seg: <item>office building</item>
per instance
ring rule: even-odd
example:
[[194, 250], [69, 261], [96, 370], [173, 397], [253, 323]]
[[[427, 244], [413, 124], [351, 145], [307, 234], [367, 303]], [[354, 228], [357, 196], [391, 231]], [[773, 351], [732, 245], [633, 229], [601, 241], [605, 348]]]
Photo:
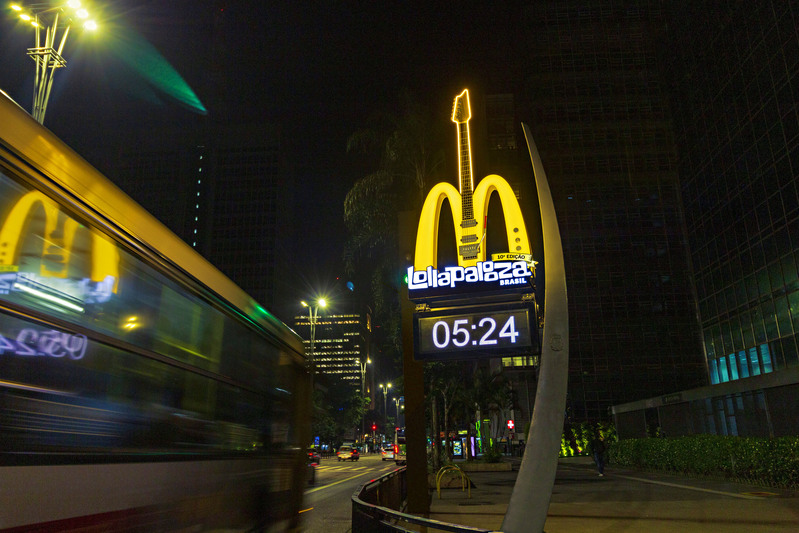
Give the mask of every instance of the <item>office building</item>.
[[368, 368], [366, 364], [369, 353], [369, 346], [371, 330], [371, 318], [369, 313], [362, 311], [355, 305], [337, 305], [337, 309], [333, 310], [318, 309], [317, 319], [311, 320], [312, 312], [294, 316], [294, 329], [303, 338], [307, 355], [317, 374], [338, 377], [351, 385], [353, 389], [364, 390], [364, 395], [369, 395], [371, 390], [369, 383], [372, 375], [366, 376]]
[[514, 36], [520, 71], [517, 110], [520, 118], [529, 124], [549, 180], [562, 237], [567, 280], [570, 319], [568, 417], [575, 420], [608, 420], [610, 405], [707, 384], [707, 376], [696, 315], [680, 197], [678, 166], [666, 89], [660, 71], [658, 48], [666, 21], [659, 2], [558, 2], [531, 2], [521, 11], [520, 33]]
[[799, 330], [799, 119], [799, 9], [789, 2], [713, 3], [669, 2], [667, 43], [663, 60], [673, 90], [672, 107], [680, 159], [679, 168], [704, 351], [711, 386], [613, 408], [623, 430], [632, 435], [640, 434], [644, 416], [655, 421], [671, 435], [691, 433], [773, 436], [799, 433], [799, 363], [797, 337]]
[[278, 281], [288, 273], [290, 257], [285, 251], [291, 238], [291, 205], [293, 201], [289, 166], [282, 148], [279, 129], [265, 124], [216, 125], [209, 134], [205, 123], [199, 128], [162, 128], [141, 136], [139, 144], [122, 146], [113, 165], [112, 174], [117, 184], [266, 308], [271, 310], [284, 296], [279, 291], [286, 286]]

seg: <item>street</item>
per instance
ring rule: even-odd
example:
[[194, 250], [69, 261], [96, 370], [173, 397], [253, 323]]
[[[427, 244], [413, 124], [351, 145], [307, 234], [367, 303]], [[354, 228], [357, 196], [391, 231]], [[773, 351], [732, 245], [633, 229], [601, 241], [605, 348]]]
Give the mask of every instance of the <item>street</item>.
[[365, 482], [384, 474], [397, 467], [393, 461], [382, 461], [380, 454], [363, 454], [357, 462], [338, 462], [335, 456], [323, 458], [317, 469], [316, 484], [305, 491], [302, 518], [302, 531], [310, 533], [345, 533], [351, 530], [352, 495], [357, 488]]

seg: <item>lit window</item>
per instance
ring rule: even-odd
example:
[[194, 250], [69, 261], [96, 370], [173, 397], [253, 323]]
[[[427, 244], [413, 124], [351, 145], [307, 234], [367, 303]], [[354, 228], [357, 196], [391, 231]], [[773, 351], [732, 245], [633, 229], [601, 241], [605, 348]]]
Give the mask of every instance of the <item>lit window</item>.
[[730, 380], [729, 373], [727, 365], [726, 357], [719, 358], [719, 362], [720, 380], [723, 382], [727, 382]]
[[710, 361], [710, 372], [711, 384], [718, 384], [719, 382], [717, 363], [715, 359]]
[[760, 344], [760, 351], [761, 359], [763, 367], [763, 373], [770, 373], [773, 371], [771, 358], [768, 344]]
[[760, 375], [761, 371], [760, 370], [759, 359], [757, 351], [757, 348], [750, 348], [749, 352], [749, 356], [751, 369], [751, 374], [754, 376]]
[[740, 369], [741, 378], [745, 378], [749, 377], [749, 372], [748, 363], [746, 355], [746, 352], [742, 350], [738, 354], [738, 361]]
[[728, 355], [730, 370], [730, 379], [735, 380], [739, 379], [738, 370], [736, 362], [736, 356], [734, 353]]

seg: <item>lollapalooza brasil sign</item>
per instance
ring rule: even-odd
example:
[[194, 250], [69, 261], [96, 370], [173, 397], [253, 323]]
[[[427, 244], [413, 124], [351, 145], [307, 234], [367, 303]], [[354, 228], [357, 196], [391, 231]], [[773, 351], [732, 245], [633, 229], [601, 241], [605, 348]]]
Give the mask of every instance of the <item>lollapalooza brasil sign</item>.
[[[410, 300], [418, 300], [508, 290], [532, 291], [535, 262], [532, 257], [529, 238], [521, 210], [513, 190], [504, 178], [494, 174], [484, 177], [475, 189], [472, 173], [469, 122], [471, 115], [468, 90], [464, 90], [454, 101], [452, 120], [457, 124], [459, 157], [459, 190], [447, 182], [437, 183], [426, 197], [419, 220], [413, 266], [406, 267]], [[503, 208], [509, 252], [486, 257], [485, 238], [489, 197], [496, 191]], [[445, 199], [449, 202], [452, 213], [458, 252], [458, 265], [437, 267], [438, 235], [440, 213]]]
[[[511, 187], [502, 177], [493, 174], [483, 178], [475, 189], [472, 175], [469, 124], [471, 116], [468, 91], [464, 90], [454, 101], [452, 120], [457, 124], [459, 157], [459, 190], [447, 182], [437, 183], [426, 197], [419, 220], [413, 266], [407, 266], [408, 296], [414, 302], [428, 304], [414, 315], [414, 355], [419, 360], [453, 360], [473, 357], [500, 356], [531, 352], [537, 348], [537, 322], [534, 300], [520, 296], [534, 293], [535, 266], [525, 223], [519, 204]], [[489, 197], [496, 192], [502, 205], [509, 252], [487, 255], [485, 238]], [[458, 257], [458, 265], [437, 266], [439, 219], [444, 200], [449, 202], [453, 217]]]

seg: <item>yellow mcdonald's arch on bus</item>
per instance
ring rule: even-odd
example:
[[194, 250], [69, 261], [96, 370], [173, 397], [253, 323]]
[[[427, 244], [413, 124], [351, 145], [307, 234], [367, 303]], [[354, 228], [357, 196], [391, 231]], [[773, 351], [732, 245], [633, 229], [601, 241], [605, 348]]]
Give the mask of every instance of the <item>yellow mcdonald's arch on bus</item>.
[[[39, 191], [30, 191], [20, 198], [10, 211], [0, 230], [0, 267], [13, 267], [19, 264], [20, 242], [31, 219], [31, 215], [38, 206], [44, 213], [44, 228], [41, 249], [41, 257], [49, 260], [41, 262], [40, 274], [45, 277], [67, 278], [74, 248], [76, 233], [81, 224], [67, 216], [61, 217], [59, 206], [51, 199]], [[111, 275], [114, 280], [113, 292], [117, 291], [119, 276], [119, 252], [115, 244], [95, 230], [90, 230], [92, 242], [90, 279], [94, 282], [104, 281]]]
[[[456, 241], [461, 242], [464, 230], [460, 222], [462, 218], [461, 195], [450, 183], [442, 182], [435, 185], [428, 194], [424, 203], [418, 225], [414, 263], [414, 270], [423, 270], [429, 266], [437, 267], [438, 236], [440, 211], [444, 200], [448, 200], [452, 211]], [[531, 246], [522, 212], [514, 191], [503, 177], [493, 174], [482, 179], [474, 191], [472, 200], [475, 211], [476, 231], [477, 235], [484, 235], [486, 217], [488, 209], [488, 202], [492, 192], [497, 192], [503, 208], [508, 244], [508, 251], [521, 254], [531, 254]], [[485, 240], [482, 236], [476, 259], [465, 259], [459, 255], [459, 266], [473, 266], [479, 261], [486, 261], [486, 251]]]

